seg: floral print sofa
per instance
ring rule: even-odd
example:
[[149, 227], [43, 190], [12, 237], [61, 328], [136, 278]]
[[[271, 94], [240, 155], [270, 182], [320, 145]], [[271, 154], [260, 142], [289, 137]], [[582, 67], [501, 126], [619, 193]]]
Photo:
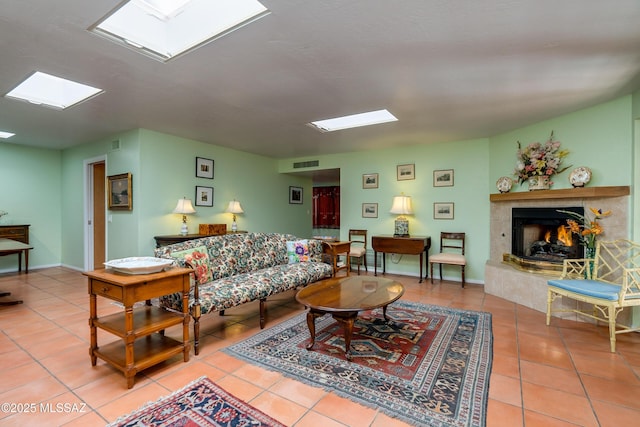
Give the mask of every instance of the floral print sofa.
[[[194, 321], [194, 349], [196, 356], [199, 352], [199, 320], [201, 315], [216, 311], [223, 315], [225, 309], [256, 300], [260, 300], [260, 328], [265, 326], [265, 299], [272, 295], [306, 285], [332, 276], [332, 266], [322, 261], [322, 242], [318, 240], [304, 240], [288, 234], [266, 233], [241, 233], [201, 238], [156, 248], [155, 257], [175, 259], [176, 264], [193, 268], [194, 272], [189, 300], [189, 310]], [[160, 297], [160, 305], [170, 309], [182, 311], [182, 299], [179, 293]]]

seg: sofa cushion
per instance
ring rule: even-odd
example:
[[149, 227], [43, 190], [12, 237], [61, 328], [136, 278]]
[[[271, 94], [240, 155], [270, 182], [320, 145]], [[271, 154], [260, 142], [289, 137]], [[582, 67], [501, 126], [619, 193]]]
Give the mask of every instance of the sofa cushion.
[[194, 269], [196, 280], [200, 285], [205, 284], [213, 280], [207, 248], [204, 246], [199, 246], [179, 251], [171, 252], [172, 257], [184, 260], [185, 264]]
[[300, 262], [306, 262], [310, 260], [309, 254], [309, 250], [308, 241], [303, 239], [304, 240], [288, 241], [286, 243], [287, 247], [288, 263], [292, 264]]

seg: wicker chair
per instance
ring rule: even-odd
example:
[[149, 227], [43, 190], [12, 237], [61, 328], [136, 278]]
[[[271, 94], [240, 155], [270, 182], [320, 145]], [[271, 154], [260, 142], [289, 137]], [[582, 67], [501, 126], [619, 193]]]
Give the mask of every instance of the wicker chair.
[[[614, 241], [597, 241], [595, 259], [572, 259], [564, 260], [562, 275], [558, 280], [548, 280], [548, 294], [546, 320], [546, 325], [550, 324], [552, 313], [565, 312], [572, 312], [599, 321], [609, 323], [610, 352], [615, 352], [616, 342], [616, 334], [638, 331], [640, 327], [633, 327], [619, 324], [616, 320], [621, 311], [626, 307], [640, 306], [640, 245], [628, 240], [618, 240]], [[553, 309], [553, 301], [562, 296], [576, 301], [575, 308], [567, 308]]]

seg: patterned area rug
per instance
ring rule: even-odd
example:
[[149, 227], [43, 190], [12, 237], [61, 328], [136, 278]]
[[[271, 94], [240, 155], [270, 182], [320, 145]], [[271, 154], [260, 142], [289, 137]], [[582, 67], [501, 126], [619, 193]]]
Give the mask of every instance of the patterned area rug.
[[125, 426], [134, 427], [148, 426], [199, 427], [217, 426], [234, 427], [286, 427], [262, 412], [235, 397], [216, 385], [206, 377], [202, 377], [179, 390], [155, 402], [150, 403], [128, 415], [121, 418], [106, 427], [121, 427]]
[[388, 307], [389, 323], [383, 321], [381, 309], [361, 313], [355, 323], [352, 340], [352, 362], [346, 360], [342, 327], [328, 315], [316, 319], [316, 343], [311, 351], [304, 349], [310, 337], [304, 313], [225, 349], [226, 353], [245, 361], [279, 372], [290, 377], [331, 391], [411, 424], [422, 426], [485, 426], [489, 378], [492, 360], [491, 314], [482, 312], [468, 311], [404, 301], [397, 301]]

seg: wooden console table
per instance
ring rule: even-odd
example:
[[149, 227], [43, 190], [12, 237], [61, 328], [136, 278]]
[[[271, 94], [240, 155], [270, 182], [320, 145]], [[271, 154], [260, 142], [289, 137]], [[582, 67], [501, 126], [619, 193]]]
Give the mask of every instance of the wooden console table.
[[[24, 252], [25, 258], [25, 273], [28, 273], [28, 260], [29, 250], [33, 249], [33, 247], [29, 245], [29, 229], [30, 225], [0, 225], [0, 256], [3, 256], [18, 253], [18, 272], [21, 273], [22, 263], [22, 255]], [[0, 301], [1, 306], [20, 304], [24, 301], [21, 300], [10, 300], [8, 301]], [[0, 290], [0, 297], [11, 296], [10, 292]]]
[[[136, 373], [183, 352], [185, 362], [189, 361], [189, 333], [188, 326], [190, 318], [188, 308], [191, 268], [173, 268], [167, 271], [157, 273], [136, 275], [122, 274], [109, 270], [98, 270], [82, 273], [88, 276], [88, 290], [90, 298], [90, 350], [91, 364], [95, 367], [98, 357], [123, 372], [127, 380], [127, 387], [132, 389]], [[171, 312], [159, 307], [151, 306], [150, 299], [177, 292], [183, 293], [183, 313]], [[97, 295], [122, 303], [124, 307], [124, 312], [101, 317], [97, 315]], [[98, 347], [97, 340], [97, 327], [121, 338], [121, 340]], [[181, 342], [163, 335], [165, 329], [179, 324], [183, 325]], [[133, 307], [137, 301], [146, 301], [146, 305], [135, 309]]]
[[382, 252], [383, 270], [383, 275], [386, 271], [386, 253], [420, 255], [420, 260], [419, 269], [420, 267], [419, 283], [421, 283], [423, 278], [423, 254], [426, 254], [425, 267], [425, 279], [427, 276], [428, 254], [431, 244], [431, 238], [427, 236], [395, 237], [391, 235], [382, 235], [378, 236], [372, 236], [372, 247], [374, 251], [374, 276], [377, 276], [377, 252]]

